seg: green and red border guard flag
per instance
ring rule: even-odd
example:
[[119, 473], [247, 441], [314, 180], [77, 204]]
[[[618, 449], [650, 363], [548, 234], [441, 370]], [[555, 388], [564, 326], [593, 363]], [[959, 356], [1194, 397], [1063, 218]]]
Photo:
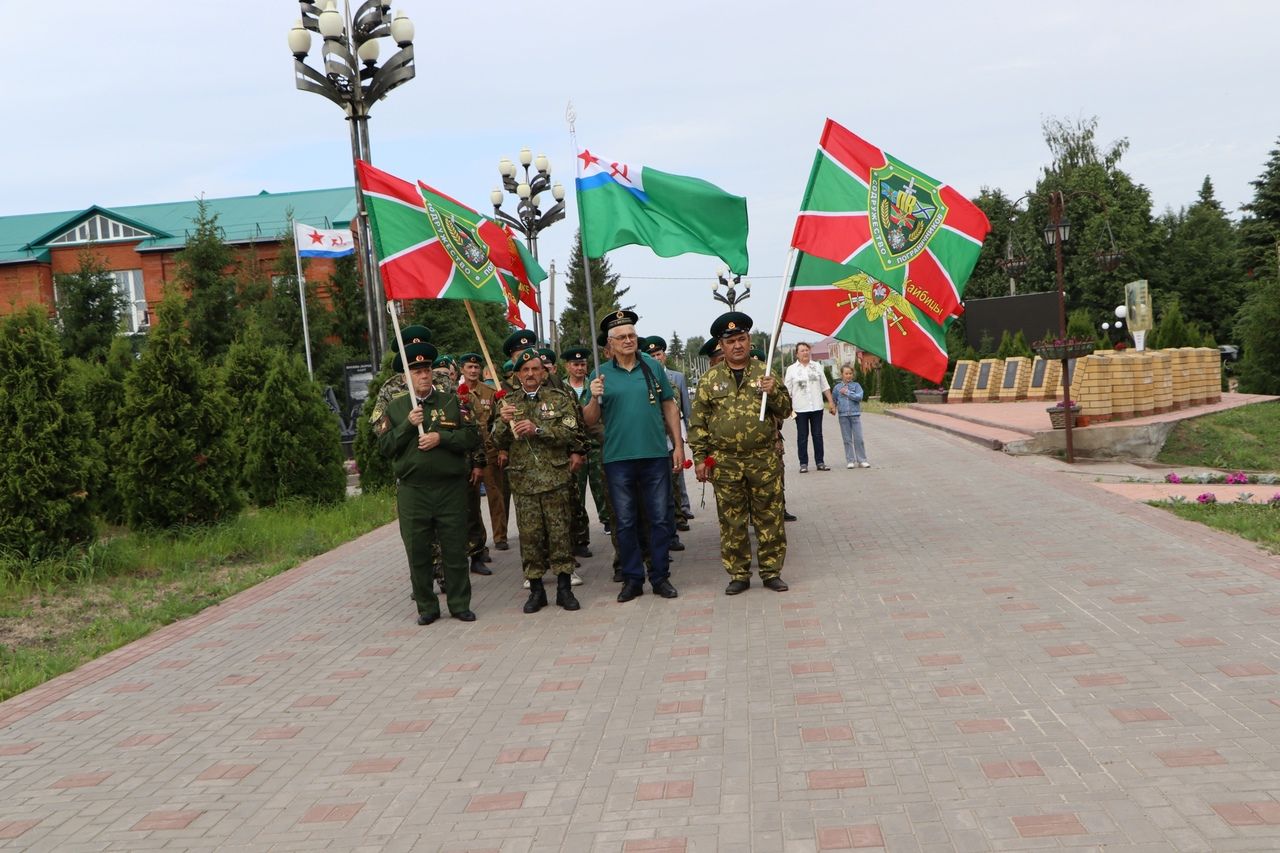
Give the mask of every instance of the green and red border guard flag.
[[939, 325], [897, 291], [855, 267], [843, 265], [797, 251], [793, 264], [782, 318], [784, 322], [844, 341], [935, 383], [943, 379], [948, 363], [945, 329], [951, 318]]
[[502, 273], [491, 256], [495, 246], [501, 247], [501, 258], [507, 254], [506, 237], [496, 225], [475, 211], [421, 183], [417, 186], [358, 160], [357, 168], [384, 288], [389, 300], [450, 298], [507, 303]]
[[828, 118], [825, 125], [793, 234], [792, 245], [804, 253], [858, 269], [903, 296], [932, 322], [942, 325], [950, 315], [962, 313], [962, 292], [991, 226], [983, 212], [957, 191], [898, 160]]

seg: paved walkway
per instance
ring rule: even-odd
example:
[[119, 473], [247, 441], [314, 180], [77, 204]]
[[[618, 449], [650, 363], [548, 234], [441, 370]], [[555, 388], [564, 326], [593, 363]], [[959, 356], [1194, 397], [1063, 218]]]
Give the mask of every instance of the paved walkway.
[[593, 851], [746, 851], [1079, 849], [1136, 850], [1265, 850], [1280, 847], [1280, 559], [1057, 471], [903, 422], [868, 415], [866, 433], [874, 469], [790, 475], [790, 594], [762, 590], [727, 599], [710, 511], [700, 512], [674, 570], [681, 598], [616, 605], [604, 555], [586, 562], [582, 612], [523, 615], [514, 553], [497, 554], [495, 577], [476, 579], [478, 622], [415, 627], [400, 543], [389, 526], [0, 707], [0, 847], [58, 851], [174, 849]]

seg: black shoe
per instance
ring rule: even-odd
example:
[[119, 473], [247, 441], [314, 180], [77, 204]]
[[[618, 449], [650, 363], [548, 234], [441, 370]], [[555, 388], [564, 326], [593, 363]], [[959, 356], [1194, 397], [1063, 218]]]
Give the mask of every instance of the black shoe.
[[638, 580], [626, 580], [617, 598], [618, 603], [623, 603], [628, 602], [644, 594], [643, 582]]
[[482, 557], [485, 563], [492, 563], [492, 557], [488, 548], [483, 548]]
[[818, 463], [816, 467], [818, 471], [830, 471], [830, 468], [826, 464], [822, 463]]
[[466, 610], [450, 614], [452, 618], [465, 622], [472, 622], [476, 621], [476, 614], [470, 610]]
[[486, 566], [481, 555], [476, 555], [471, 558], [470, 567], [470, 572], [479, 575], [487, 576], [493, 574], [492, 570]]
[[593, 556], [593, 554], [588, 545], [584, 544], [573, 546], [572, 552], [575, 557], [589, 558]]
[[789, 522], [798, 520], [797, 516], [794, 515], [788, 512], [784, 511], [783, 517], [785, 522]]
[[725, 590], [725, 595], [737, 595], [749, 589], [751, 584], [749, 579], [745, 580], [740, 580], [736, 579], [730, 581]]
[[495, 542], [493, 547], [497, 550], [504, 551], [509, 550], [509, 545], [507, 541], [503, 541], [499, 542]]
[[603, 522], [603, 530], [605, 534], [611, 534], [611, 525], [607, 522]]
[[440, 618], [439, 614], [419, 614], [417, 618], [417, 624], [420, 626], [426, 626], [432, 624]]
[[686, 532], [690, 530], [690, 526], [687, 521], [677, 521], [676, 525], [676, 529], [682, 532]]
[[672, 599], [678, 597], [678, 592], [668, 579], [665, 579], [652, 586], [653, 593], [667, 599]]
[[789, 586], [778, 576], [774, 576], [763, 580], [762, 585], [767, 588], [776, 592], [784, 592], [789, 590]]
[[669, 551], [682, 551], [686, 550], [686, 547], [677, 536], [671, 540], [669, 547]]
[[624, 578], [620, 570], [616, 568], [613, 571], [612, 581], [616, 583], [620, 583], [624, 581]]
[[535, 613], [547, 605], [548, 601], [544, 584], [543, 579], [539, 578], [530, 580], [530, 592], [529, 597], [523, 607], [523, 612], [527, 614]]
[[557, 577], [557, 585], [556, 604], [566, 610], [571, 611], [576, 611], [580, 609], [580, 604], [573, 593], [571, 583], [573, 577], [569, 574], [559, 574]]

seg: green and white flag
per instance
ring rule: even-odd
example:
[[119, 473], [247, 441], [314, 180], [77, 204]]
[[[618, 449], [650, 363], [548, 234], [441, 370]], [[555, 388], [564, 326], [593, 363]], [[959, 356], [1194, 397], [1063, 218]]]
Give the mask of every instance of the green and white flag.
[[609, 250], [627, 245], [646, 245], [663, 258], [689, 253], [719, 257], [735, 275], [748, 273], [747, 233], [748, 227], [746, 199], [726, 192], [704, 180], [662, 172], [653, 168], [608, 161], [585, 149], [577, 155], [581, 163], [576, 185], [585, 255], [598, 259]]

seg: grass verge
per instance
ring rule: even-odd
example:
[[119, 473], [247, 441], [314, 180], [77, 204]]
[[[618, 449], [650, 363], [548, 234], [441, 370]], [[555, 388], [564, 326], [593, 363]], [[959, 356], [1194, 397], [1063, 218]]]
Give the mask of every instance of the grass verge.
[[1156, 461], [1173, 466], [1189, 466], [1252, 471], [1280, 471], [1280, 403], [1270, 402], [1249, 405], [1184, 421], [1174, 428]]
[[388, 491], [355, 496], [331, 507], [296, 504], [248, 512], [231, 521], [209, 527], [150, 533], [126, 533], [105, 537], [84, 550], [40, 562], [0, 558], [0, 702], [141, 637], [162, 626], [194, 614], [264, 580], [395, 519], [394, 495]]
[[1233, 503], [1202, 505], [1194, 503], [1174, 503], [1159, 501], [1152, 504], [1167, 510], [1184, 519], [1195, 521], [1255, 542], [1273, 553], [1280, 553], [1280, 508], [1270, 505]]

